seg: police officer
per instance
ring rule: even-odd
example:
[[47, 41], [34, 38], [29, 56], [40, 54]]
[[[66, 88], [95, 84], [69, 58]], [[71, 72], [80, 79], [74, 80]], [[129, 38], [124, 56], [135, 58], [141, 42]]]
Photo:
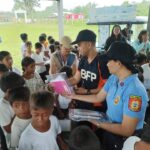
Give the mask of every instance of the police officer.
[[109, 71], [112, 75], [111, 75], [102, 89], [98, 94], [94, 95], [70, 95], [67, 97], [77, 99], [81, 101], [92, 102], [103, 102], [106, 98], [108, 108], [107, 110], [107, 114], [112, 123], [106, 123], [98, 122], [93, 120], [92, 122], [99, 128], [103, 129], [103, 144], [106, 150], [121, 150], [125, 137], [128, 137], [134, 134], [139, 132], [143, 127], [145, 113], [147, 105], [148, 97], [145, 89], [143, 85], [139, 80], [137, 76], [137, 71], [134, 65], [135, 57], [136, 53], [132, 46], [126, 43], [122, 42], [114, 42], [111, 46], [107, 54], [109, 60], [107, 64]]

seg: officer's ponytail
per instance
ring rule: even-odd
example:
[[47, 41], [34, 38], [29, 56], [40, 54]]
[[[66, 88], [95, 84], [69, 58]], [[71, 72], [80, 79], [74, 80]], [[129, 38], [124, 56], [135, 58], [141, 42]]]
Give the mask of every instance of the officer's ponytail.
[[142, 67], [141, 67], [136, 64], [126, 64], [122, 63], [126, 68], [132, 72], [132, 74], [138, 74], [138, 77], [141, 82], [144, 82], [143, 71]]
[[138, 66], [134, 64], [126, 64], [122, 63], [126, 68], [132, 72], [132, 74], [135, 74], [139, 72]]
[[133, 53], [132, 60], [128, 61], [130, 62], [126, 61], [126, 62], [121, 60], [121, 62], [126, 68], [132, 72], [132, 74], [136, 74], [139, 73], [139, 68], [137, 64], [138, 60], [138, 55], [135, 53], [134, 55]]

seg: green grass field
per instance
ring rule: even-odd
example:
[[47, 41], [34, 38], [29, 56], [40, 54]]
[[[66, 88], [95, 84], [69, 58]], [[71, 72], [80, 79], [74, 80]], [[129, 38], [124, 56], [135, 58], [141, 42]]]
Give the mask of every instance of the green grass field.
[[[2, 50], [6, 50], [10, 52], [12, 54], [14, 62], [14, 66], [21, 68], [20, 61], [21, 63], [21, 49], [20, 51], [21, 43], [22, 43], [20, 38], [19, 35], [24, 32], [28, 34], [29, 40], [32, 41], [33, 46], [34, 44], [34, 43], [38, 41], [38, 38], [41, 33], [45, 33], [48, 35], [52, 35], [57, 41], [58, 39], [58, 24], [56, 20], [54, 20], [50, 22], [44, 22], [28, 24], [22, 23], [6, 23], [0, 24], [0, 36], [2, 39], [2, 43], [0, 43], [0, 51]], [[96, 32], [97, 33], [98, 28], [99, 27], [95, 26], [86, 25], [86, 22], [83, 22], [79, 21], [77, 22], [65, 22], [64, 25], [64, 34], [69, 36], [74, 40], [79, 31], [83, 29], [90, 29]]]

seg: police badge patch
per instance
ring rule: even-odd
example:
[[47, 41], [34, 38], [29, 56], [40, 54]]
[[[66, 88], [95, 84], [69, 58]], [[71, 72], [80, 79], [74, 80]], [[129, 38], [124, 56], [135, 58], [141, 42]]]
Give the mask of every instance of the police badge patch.
[[117, 105], [118, 104], [120, 100], [120, 96], [117, 96], [114, 101], [114, 104]]
[[132, 96], [134, 95], [130, 96], [128, 106], [129, 109], [134, 112], [138, 112], [141, 111], [142, 102], [142, 98], [139, 96]]

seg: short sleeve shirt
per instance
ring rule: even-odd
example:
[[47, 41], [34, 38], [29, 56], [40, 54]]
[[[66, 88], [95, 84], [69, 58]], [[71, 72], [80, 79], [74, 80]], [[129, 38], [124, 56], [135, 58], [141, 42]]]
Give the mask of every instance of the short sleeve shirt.
[[137, 125], [136, 129], [140, 129], [143, 128], [145, 113], [147, 105], [148, 98], [147, 93], [144, 86], [143, 85], [136, 75], [132, 75], [126, 78], [124, 81], [120, 82], [119, 81], [118, 77], [114, 75], [111, 75], [104, 87], [104, 89], [107, 93], [107, 95], [106, 99], [108, 108], [107, 110], [107, 114], [111, 121], [115, 123], [121, 123], [124, 115], [128, 116], [132, 118], [137, 118], [139, 121]]
[[14, 116], [14, 112], [10, 104], [7, 100], [3, 99], [0, 101], [0, 124], [2, 127], [5, 126], [9, 125], [12, 120], [12, 119]]
[[[99, 54], [93, 59], [94, 60], [90, 63], [89, 63], [86, 57], [82, 57], [81, 61], [79, 63], [78, 70], [80, 71], [81, 77], [81, 86], [84, 88], [89, 89], [93, 89], [97, 88], [99, 84], [101, 79], [99, 78], [101, 77], [100, 74], [102, 75], [103, 79], [107, 79], [109, 75], [107, 66], [106, 67], [107, 62], [104, 61], [102, 57], [101, 58]], [[101, 64], [100, 62], [101, 60]]]
[[[44, 61], [43, 57], [39, 54], [34, 53], [34, 54], [31, 55], [31, 59], [32, 57], [35, 61], [35, 63], [44, 63]], [[35, 69], [37, 73], [42, 73], [46, 71], [46, 67], [44, 65], [42, 66], [36, 65], [36, 68]]]
[[19, 150], [59, 150], [59, 148], [56, 140], [57, 136], [57, 135], [61, 133], [61, 130], [60, 125], [57, 118], [53, 116], [51, 116], [50, 119], [51, 126], [49, 130], [45, 132], [40, 132], [33, 128], [32, 124], [29, 124], [29, 125], [24, 131], [21, 136], [19, 143]]
[[36, 91], [43, 90], [45, 86], [44, 83], [41, 78], [39, 74], [35, 72], [34, 77], [30, 79], [25, 79], [25, 85], [29, 88], [31, 93], [38, 92]]

